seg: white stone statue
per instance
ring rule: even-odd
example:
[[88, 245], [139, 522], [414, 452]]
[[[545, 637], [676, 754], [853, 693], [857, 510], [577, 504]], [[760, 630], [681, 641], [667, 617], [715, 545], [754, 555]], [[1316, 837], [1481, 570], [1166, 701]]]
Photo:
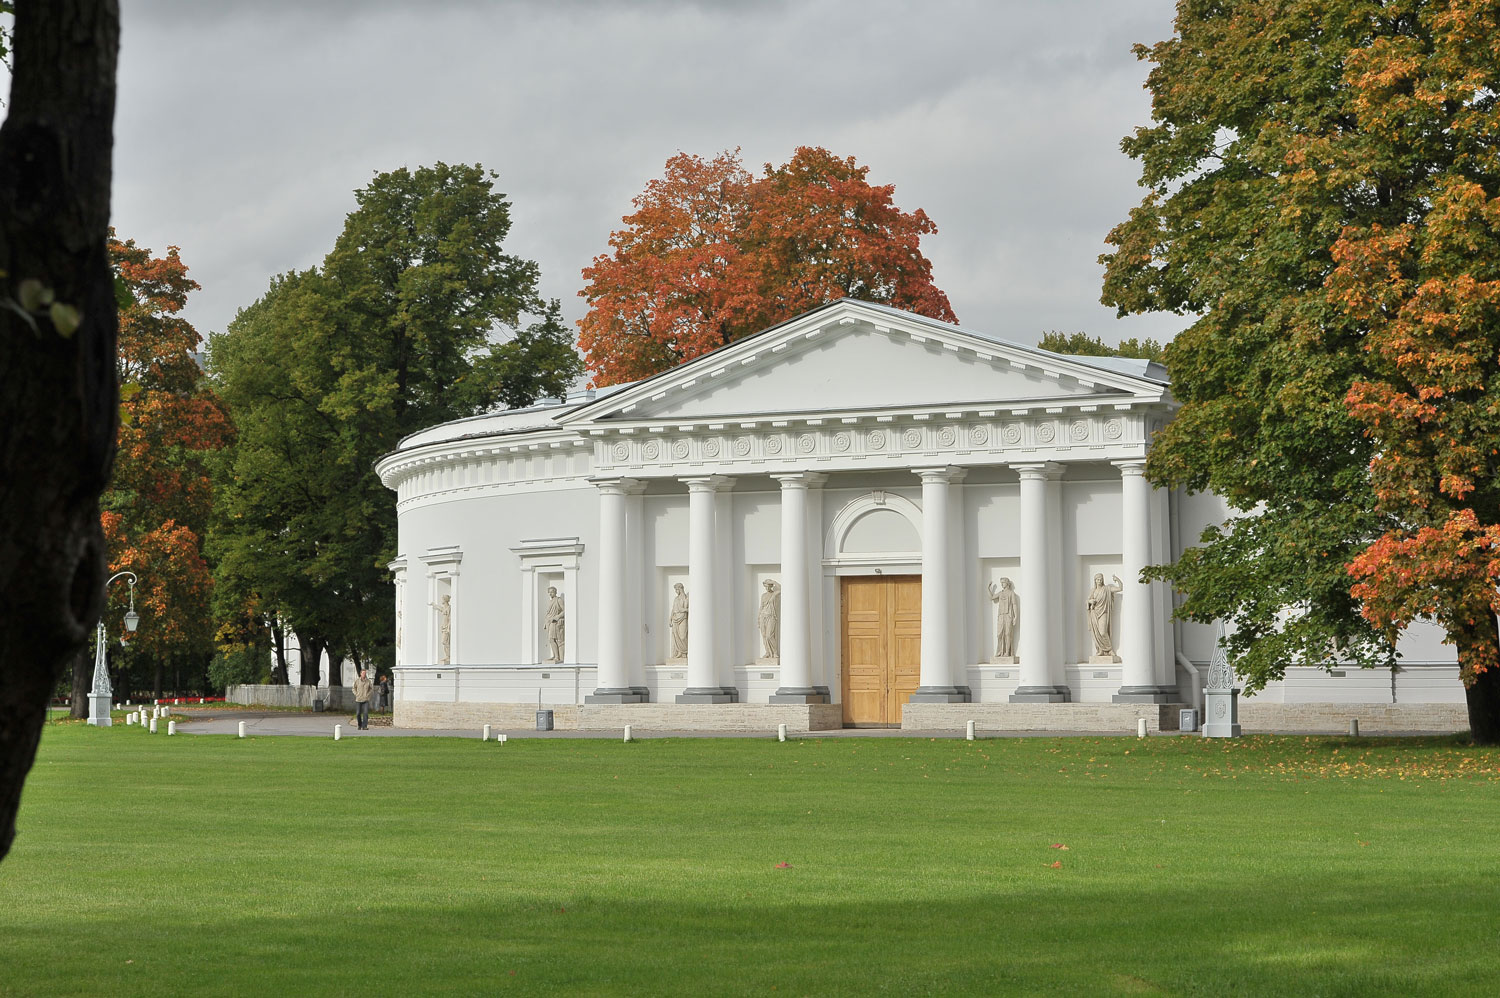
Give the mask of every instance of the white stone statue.
[[996, 604], [996, 642], [995, 661], [1007, 664], [1013, 663], [1015, 659], [1015, 635], [1019, 620], [1019, 601], [1011, 580], [1007, 577], [1001, 577], [998, 588], [993, 582], [988, 587], [990, 600]]
[[1094, 658], [1114, 659], [1114, 649], [1112, 635], [1113, 597], [1123, 591], [1123, 585], [1117, 575], [1112, 575], [1113, 585], [1105, 585], [1102, 573], [1096, 573], [1093, 578], [1093, 586], [1088, 595], [1086, 603], [1086, 614], [1095, 650]]
[[760, 598], [757, 621], [763, 644], [763, 658], [779, 660], [779, 639], [781, 587], [775, 580], [767, 580], [763, 583], [764, 591]]
[[396, 664], [404, 664], [404, 657], [403, 614], [399, 599], [396, 611], [395, 647], [394, 651]]
[[547, 593], [549, 600], [544, 617], [544, 628], [548, 645], [548, 656], [546, 661], [561, 664], [564, 660], [565, 636], [565, 611], [564, 598], [558, 595], [556, 587], [548, 587]]
[[688, 643], [688, 622], [689, 606], [688, 595], [682, 583], [674, 583], [675, 596], [671, 607], [670, 624], [672, 658], [686, 658]]
[[438, 613], [438, 627], [439, 635], [437, 664], [448, 665], [451, 657], [451, 595], [443, 595], [438, 604], [432, 604]]

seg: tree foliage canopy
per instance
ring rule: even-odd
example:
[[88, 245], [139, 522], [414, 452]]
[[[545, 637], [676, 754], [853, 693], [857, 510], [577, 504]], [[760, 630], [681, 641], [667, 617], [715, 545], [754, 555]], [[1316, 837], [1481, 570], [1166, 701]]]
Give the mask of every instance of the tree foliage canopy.
[[[197, 356], [202, 337], [180, 314], [197, 285], [173, 246], [162, 259], [129, 240], [110, 239], [109, 248], [123, 302], [119, 314], [118, 368], [122, 389], [119, 447], [110, 486], [101, 498], [101, 515], [112, 571], [130, 569], [140, 578], [134, 595], [143, 620], [133, 644], [136, 653], [154, 657], [209, 653], [212, 635], [210, 607], [211, 576], [202, 549], [213, 499], [208, 470], [209, 455], [227, 444], [232, 434], [227, 414], [211, 390]], [[126, 596], [123, 587], [109, 593], [113, 610], [122, 609]]]
[[1143, 359], [1161, 363], [1164, 359], [1164, 346], [1151, 338], [1140, 340], [1134, 338], [1123, 339], [1117, 346], [1110, 346], [1101, 339], [1082, 332], [1064, 333], [1054, 330], [1044, 334], [1038, 345], [1042, 349], [1057, 353], [1080, 356], [1108, 356]]
[[923, 211], [903, 212], [893, 204], [894, 187], [869, 185], [868, 168], [819, 148], [802, 147], [781, 167], [766, 165], [762, 178], [751, 177], [734, 150], [707, 159], [680, 153], [667, 161], [664, 177], [652, 180], [634, 200], [635, 210], [609, 238], [612, 254], [599, 256], [583, 272], [589, 311], [581, 321], [580, 343], [598, 385], [643, 378], [842, 296], [883, 303], [952, 322], [955, 318], [946, 295], [932, 283], [931, 264], [919, 249], [920, 238], [938, 230]]
[[358, 204], [321, 268], [277, 277], [263, 297], [240, 312], [224, 334], [211, 338], [211, 369], [234, 418], [239, 439], [219, 470], [221, 498], [212, 542], [222, 589], [220, 612], [229, 621], [251, 615], [285, 621], [308, 643], [362, 660], [383, 661], [391, 652], [393, 596], [385, 565], [395, 555], [395, 505], [371, 468], [375, 460], [416, 429], [504, 405], [526, 405], [545, 395], [561, 395], [583, 369], [555, 303], [538, 297], [536, 264], [504, 252], [511, 207], [482, 166], [443, 165], [381, 174], [355, 195]]
[[[1165, 309], [1201, 316], [1165, 350], [1181, 412], [1154, 444], [1147, 471], [1157, 483], [1216, 491], [1246, 515], [1204, 535], [1203, 544], [1162, 572], [1186, 594], [1185, 616], [1235, 622], [1229, 645], [1237, 669], [1253, 690], [1292, 664], [1347, 660], [1394, 666], [1394, 632], [1422, 611], [1454, 624], [1476, 619], [1479, 604], [1469, 597], [1454, 616], [1456, 588], [1439, 565], [1453, 554], [1454, 531], [1473, 543], [1495, 519], [1484, 493], [1497, 438], [1485, 391], [1496, 370], [1496, 315], [1487, 283], [1495, 277], [1495, 37], [1494, 5], [1466, 0], [1265, 0], [1236, 4], [1180, 0], [1174, 37], [1137, 53], [1152, 62], [1153, 123], [1125, 140], [1123, 149], [1141, 163], [1145, 199], [1110, 235], [1103, 300], [1122, 314]], [[1470, 685], [1470, 721], [1494, 737], [1500, 714], [1476, 716], [1474, 680], [1496, 643], [1493, 616], [1469, 630], [1450, 628]], [[1495, 569], [1485, 556], [1461, 558], [1468, 592], [1494, 595]], [[1449, 518], [1468, 511], [1478, 532]]]

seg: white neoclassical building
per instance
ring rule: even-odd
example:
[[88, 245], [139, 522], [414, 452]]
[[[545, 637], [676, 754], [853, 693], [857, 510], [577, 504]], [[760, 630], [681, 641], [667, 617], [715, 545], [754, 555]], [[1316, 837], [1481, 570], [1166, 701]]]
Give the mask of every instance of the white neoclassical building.
[[[526, 725], [539, 705], [554, 710], [558, 726], [819, 730], [847, 725], [982, 726], [1134, 731], [1137, 716], [1170, 729], [1182, 705], [1198, 706], [1214, 640], [1210, 629], [1172, 622], [1169, 588], [1138, 581], [1141, 567], [1170, 560], [1225, 511], [1216, 499], [1155, 490], [1141, 474], [1151, 438], [1175, 410], [1164, 369], [1147, 361], [1059, 355], [893, 309], [844, 299], [643, 381], [590, 392], [560, 402], [446, 423], [412, 435], [377, 465], [398, 503], [396, 722], [399, 726]], [[1401, 673], [1295, 669], [1242, 708], [1248, 726], [1325, 728], [1359, 715], [1374, 727], [1461, 728], [1463, 698], [1451, 654], [1427, 633], [1410, 642]]]

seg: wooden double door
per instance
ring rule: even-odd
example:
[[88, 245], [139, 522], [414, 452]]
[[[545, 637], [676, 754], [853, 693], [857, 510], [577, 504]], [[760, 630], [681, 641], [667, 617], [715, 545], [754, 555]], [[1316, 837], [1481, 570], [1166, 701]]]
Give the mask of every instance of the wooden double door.
[[921, 576], [863, 576], [842, 578], [841, 599], [841, 684], [844, 724], [856, 726], [897, 725], [901, 720], [901, 709], [919, 685], [921, 633]]

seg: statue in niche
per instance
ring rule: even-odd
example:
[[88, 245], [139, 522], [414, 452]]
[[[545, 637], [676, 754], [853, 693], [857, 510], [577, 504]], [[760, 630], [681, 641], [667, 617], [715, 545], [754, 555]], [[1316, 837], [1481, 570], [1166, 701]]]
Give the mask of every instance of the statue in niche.
[[1114, 649], [1112, 635], [1113, 598], [1123, 590], [1123, 585], [1117, 575], [1112, 575], [1113, 585], [1105, 585], [1102, 573], [1096, 573], [1093, 577], [1093, 586], [1088, 595], [1086, 603], [1086, 614], [1095, 651], [1094, 658], [1114, 661]]
[[565, 610], [564, 599], [558, 593], [556, 587], [548, 587], [547, 593], [549, 600], [544, 617], [544, 628], [548, 645], [548, 656], [546, 661], [561, 664], [564, 659], [565, 633]]
[[445, 665], [450, 664], [451, 648], [451, 595], [443, 595], [438, 604], [431, 604], [437, 610], [438, 620], [438, 660], [436, 664]]
[[779, 660], [779, 639], [781, 587], [775, 580], [767, 580], [763, 583], [764, 591], [760, 598], [757, 621], [763, 644], [763, 658]]
[[673, 588], [675, 593], [671, 608], [670, 620], [671, 658], [686, 658], [688, 641], [688, 618], [689, 608], [688, 595], [682, 583], [675, 583]]
[[990, 600], [996, 604], [996, 641], [995, 662], [1009, 664], [1015, 662], [1015, 635], [1019, 619], [1019, 601], [1011, 580], [1007, 577], [1001, 577], [998, 587], [993, 583], [988, 586]]

